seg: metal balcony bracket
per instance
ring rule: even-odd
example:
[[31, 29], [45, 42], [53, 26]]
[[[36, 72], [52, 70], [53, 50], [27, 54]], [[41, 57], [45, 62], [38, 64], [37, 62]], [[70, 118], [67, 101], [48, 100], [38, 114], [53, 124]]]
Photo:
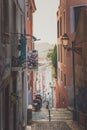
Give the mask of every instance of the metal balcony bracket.
[[82, 47], [72, 47], [74, 48], [70, 47], [66, 47], [65, 49], [67, 49], [67, 51], [72, 51], [78, 54], [78, 55], [82, 55]]

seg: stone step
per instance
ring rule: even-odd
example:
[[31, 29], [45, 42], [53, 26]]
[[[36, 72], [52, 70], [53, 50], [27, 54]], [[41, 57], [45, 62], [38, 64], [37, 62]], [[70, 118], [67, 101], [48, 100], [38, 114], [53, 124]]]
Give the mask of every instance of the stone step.
[[55, 111], [49, 110], [53, 113], [73, 113], [70, 111]]
[[70, 112], [54, 112], [50, 111], [51, 114], [56, 115], [62, 115], [60, 116], [64, 115], [64, 116], [68, 115], [72, 115], [72, 113]]
[[51, 119], [55, 119], [58, 120], [56, 119], [63, 120], [72, 120], [72, 118], [66, 117], [51, 117]]
[[53, 113], [73, 113], [71, 111], [67, 110], [49, 110]]
[[[63, 116], [59, 115], [51, 115], [53, 114], [49, 115], [52, 117], [56, 117], [67, 118], [65, 117], [70, 118], [74, 117], [71, 115], [65, 115], [67, 116], [61, 115]], [[48, 114], [47, 116], [49, 116]]]
[[64, 115], [66, 116], [62, 115], [51, 115], [54, 117], [72, 117], [72, 115]]
[[50, 112], [51, 114], [56, 115], [72, 115], [72, 113], [57, 113], [53, 112], [55, 113]]

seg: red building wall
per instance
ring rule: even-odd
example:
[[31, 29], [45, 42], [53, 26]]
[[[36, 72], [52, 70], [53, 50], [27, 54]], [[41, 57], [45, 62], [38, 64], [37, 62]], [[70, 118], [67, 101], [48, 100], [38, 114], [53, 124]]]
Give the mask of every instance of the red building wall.
[[[26, 33], [29, 34], [33, 35], [33, 14], [36, 10], [36, 8], [34, 0], [26, 0], [27, 12], [26, 11], [27, 15], [26, 28]], [[28, 74], [29, 78], [28, 89], [32, 91], [33, 93], [33, 71], [27, 70], [29, 71]], [[29, 51], [34, 49], [34, 43], [32, 41], [32, 37], [26, 37], [28, 38], [27, 45], [27, 52], [29, 52]], [[32, 96], [33, 96], [33, 95], [32, 94]]]
[[[72, 6], [73, 7], [87, 4], [87, 1], [85, 0], [60, 0], [60, 4], [57, 12], [57, 35], [58, 41], [57, 45], [58, 51], [57, 58], [58, 56], [58, 67], [57, 69], [58, 73], [57, 82], [58, 86], [57, 84], [58, 89], [57, 92], [59, 96], [56, 98], [58, 98], [57, 101], [57, 107], [64, 108], [66, 108], [68, 106], [73, 106], [73, 86], [72, 79], [73, 81], [72, 72], [72, 55], [71, 51], [67, 51], [63, 48], [61, 39], [63, 34], [66, 33], [68, 34], [70, 40], [69, 41], [69, 45], [71, 48], [71, 44], [75, 37], [75, 32], [73, 32], [73, 28], [71, 26], [72, 23], [71, 23], [73, 19], [71, 11]], [[66, 76], [66, 85], [64, 85], [64, 73]]]

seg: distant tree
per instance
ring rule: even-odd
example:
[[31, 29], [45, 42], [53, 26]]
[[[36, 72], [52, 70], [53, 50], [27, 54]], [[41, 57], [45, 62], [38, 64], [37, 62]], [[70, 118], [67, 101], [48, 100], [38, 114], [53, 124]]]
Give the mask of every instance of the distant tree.
[[57, 75], [57, 46], [55, 45], [53, 50], [52, 57], [52, 64], [54, 68], [54, 73], [55, 71], [54, 76], [56, 79]]
[[57, 46], [55, 44], [52, 54], [52, 63], [55, 68], [57, 68]]
[[48, 55], [47, 53], [47, 58], [51, 60], [54, 72], [53, 75], [54, 78], [58, 77], [57, 76], [57, 47], [56, 44], [52, 50], [49, 50]]
[[53, 51], [53, 49], [49, 49], [48, 53], [47, 54], [47, 58], [51, 60]]

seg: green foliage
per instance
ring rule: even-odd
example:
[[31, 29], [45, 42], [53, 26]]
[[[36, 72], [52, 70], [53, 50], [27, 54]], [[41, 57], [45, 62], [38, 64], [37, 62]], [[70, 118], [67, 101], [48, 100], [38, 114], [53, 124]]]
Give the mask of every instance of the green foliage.
[[47, 58], [50, 59], [51, 59], [52, 55], [52, 52], [49, 51], [47, 55]]
[[51, 56], [52, 60], [52, 64], [56, 69], [57, 67], [57, 46], [55, 44], [52, 54], [52, 58]]
[[48, 55], [47, 53], [47, 58], [51, 60], [53, 68], [54, 71], [53, 76], [54, 77], [56, 78], [57, 74], [57, 46], [55, 45], [53, 49], [54, 50], [49, 50]]

